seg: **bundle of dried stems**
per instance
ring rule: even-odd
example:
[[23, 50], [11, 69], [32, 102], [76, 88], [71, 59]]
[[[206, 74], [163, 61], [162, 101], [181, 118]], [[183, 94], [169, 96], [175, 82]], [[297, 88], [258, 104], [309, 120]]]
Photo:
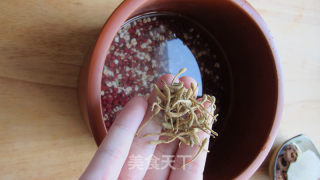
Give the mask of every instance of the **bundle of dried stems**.
[[197, 158], [208, 142], [209, 138], [201, 140], [198, 133], [202, 131], [214, 137], [219, 135], [211, 129], [213, 123], [217, 121], [217, 115], [213, 114], [216, 108], [215, 103], [215, 97], [205, 94], [202, 98], [198, 99], [196, 94], [198, 86], [192, 84], [190, 89], [185, 88], [183, 82], [175, 82], [178, 76], [185, 72], [187, 68], [182, 68], [179, 72], [173, 79], [171, 84], [169, 85], [162, 81], [163, 87], [161, 90], [156, 84], [154, 87], [156, 94], [156, 102], [153, 103], [151, 107], [152, 114], [150, 118], [141, 126], [137, 132], [137, 136], [140, 132], [154, 117], [159, 116], [161, 121], [162, 131], [161, 133], [149, 133], [144, 135], [144, 137], [153, 135], [166, 137], [165, 140], [161, 139], [161, 140], [150, 141], [150, 143], [155, 145], [165, 143], [170, 143], [177, 139], [180, 140], [179, 147], [180, 147], [181, 142], [192, 147], [195, 145], [199, 146], [199, 150], [194, 157], [190, 161], [183, 165], [184, 166], [190, 163]]

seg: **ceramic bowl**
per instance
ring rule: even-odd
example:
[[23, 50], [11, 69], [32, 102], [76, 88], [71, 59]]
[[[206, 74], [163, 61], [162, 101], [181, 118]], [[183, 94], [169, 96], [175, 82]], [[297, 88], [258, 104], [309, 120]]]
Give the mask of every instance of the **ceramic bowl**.
[[271, 36], [259, 14], [244, 0], [145, 0], [126, 0], [116, 9], [106, 22], [92, 51], [83, 65], [80, 76], [79, 89], [79, 99], [82, 113], [98, 145], [107, 133], [102, 117], [101, 96], [101, 83], [103, 67], [107, 51], [115, 35], [121, 26], [126, 20], [143, 13], [165, 11], [179, 13], [191, 18], [205, 27], [209, 32], [213, 34], [225, 52], [229, 64], [231, 89], [228, 116], [220, 120], [222, 123], [219, 136], [214, 142], [208, 157], [204, 177], [210, 179], [230, 179], [234, 178], [243, 179], [249, 178], [261, 164], [267, 155], [274, 141], [279, 123], [282, 109], [282, 85], [278, 54]]

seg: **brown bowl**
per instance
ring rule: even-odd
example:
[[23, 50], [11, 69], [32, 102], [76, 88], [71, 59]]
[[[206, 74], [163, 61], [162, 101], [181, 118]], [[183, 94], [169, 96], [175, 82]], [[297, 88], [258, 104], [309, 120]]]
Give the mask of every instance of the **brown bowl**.
[[214, 143], [214, 147], [209, 154], [207, 161], [204, 177], [212, 179], [229, 179], [233, 178], [246, 179], [250, 177], [261, 164], [267, 155], [274, 141], [279, 123], [282, 110], [282, 85], [279, 60], [272, 38], [263, 21], [256, 11], [244, 0], [145, 0], [125, 0], [111, 15], [103, 28], [90, 57], [85, 61], [80, 75], [79, 90], [79, 99], [82, 113], [98, 145], [99, 145], [107, 132], [102, 118], [101, 95], [101, 84], [103, 67], [108, 49], [115, 35], [123, 23], [128, 19], [142, 13], [154, 11], [168, 11], [182, 14], [195, 20], [206, 28], [218, 40], [226, 55], [230, 66], [232, 90], [230, 94], [229, 114], [223, 121], [222, 130], [218, 138]]

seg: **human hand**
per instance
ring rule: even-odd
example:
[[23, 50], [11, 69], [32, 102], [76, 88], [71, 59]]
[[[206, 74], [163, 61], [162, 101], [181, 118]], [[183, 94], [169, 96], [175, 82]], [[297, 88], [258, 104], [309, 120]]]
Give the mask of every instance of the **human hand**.
[[[183, 168], [179, 168], [193, 157], [199, 150], [198, 146], [191, 147], [183, 144], [178, 148], [179, 141], [177, 140], [168, 144], [151, 145], [148, 141], [160, 139], [156, 136], [140, 137], [135, 136], [136, 132], [141, 124], [148, 119], [151, 115], [148, 105], [155, 101], [155, 92], [153, 91], [147, 101], [144, 97], [135, 97], [131, 99], [119, 114], [105, 137], [87, 168], [80, 178], [82, 180], [98, 180], [102, 179], [106, 180], [125, 179], [144, 179], [161, 180], [170, 179], [175, 180], [202, 179], [207, 153], [202, 151], [197, 159]], [[155, 121], [150, 121], [150, 123], [139, 133], [143, 135], [152, 132], [154, 133], [161, 132], [161, 126]], [[168, 85], [172, 81], [174, 76], [169, 74], [161, 77], [157, 83], [158, 87], [162, 88], [161, 80], [164, 80]], [[190, 88], [192, 82], [196, 84], [195, 80], [189, 77], [181, 77], [179, 80], [184, 82], [185, 88]], [[199, 137], [202, 139], [209, 137], [209, 135], [200, 131]], [[208, 143], [205, 147], [206, 151], [208, 148]]]

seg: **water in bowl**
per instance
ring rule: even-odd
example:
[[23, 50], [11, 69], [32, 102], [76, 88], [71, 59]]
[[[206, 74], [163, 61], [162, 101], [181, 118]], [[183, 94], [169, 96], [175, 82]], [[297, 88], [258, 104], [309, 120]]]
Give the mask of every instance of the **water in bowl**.
[[101, 99], [103, 111], [103, 117], [107, 130], [114, 120], [116, 115], [132, 97], [139, 95], [148, 96], [152, 90], [154, 84], [161, 75], [169, 73], [176, 75], [181, 68], [185, 67], [189, 70], [182, 75], [193, 77], [198, 83], [199, 88], [198, 97], [204, 93], [216, 96], [217, 114], [225, 106], [225, 102], [228, 78], [228, 72], [225, 55], [217, 42], [211, 34], [204, 28], [191, 19], [181, 15], [169, 13], [148, 13], [130, 19], [124, 23], [114, 38], [107, 55], [103, 71], [101, 88]]

